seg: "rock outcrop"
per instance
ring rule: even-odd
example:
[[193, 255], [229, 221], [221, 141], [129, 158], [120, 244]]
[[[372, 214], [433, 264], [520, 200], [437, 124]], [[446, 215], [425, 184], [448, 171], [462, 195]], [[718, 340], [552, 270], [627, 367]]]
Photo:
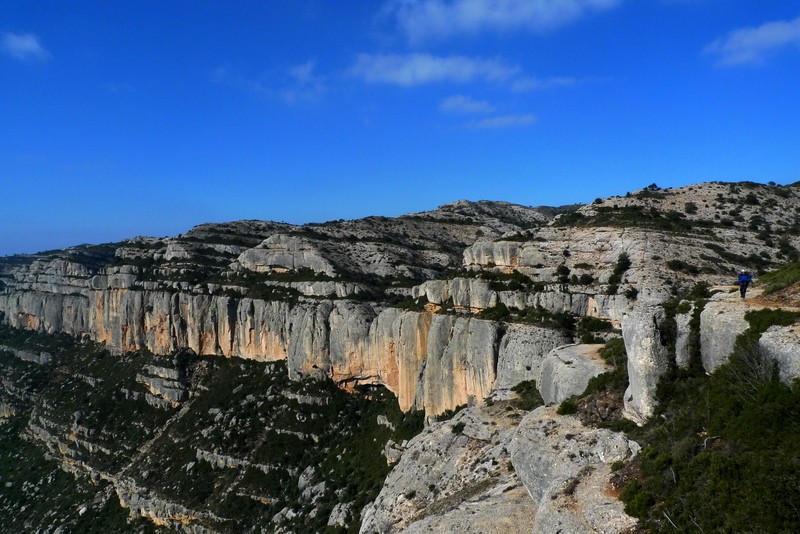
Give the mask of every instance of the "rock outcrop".
[[750, 309], [742, 303], [728, 300], [724, 294], [720, 294], [718, 298], [707, 303], [701, 315], [701, 327], [700, 336], [703, 366], [709, 372], [715, 371], [718, 367], [727, 362], [733, 350], [736, 338], [750, 327], [744, 316]]
[[[494, 387], [498, 367], [504, 375], [502, 383], [509, 387], [525, 379], [525, 373], [515, 377], [513, 371], [523, 366], [538, 369], [536, 351], [568, 341], [551, 330], [530, 325], [512, 325], [508, 338], [499, 323], [473, 318], [379, 307], [372, 303], [343, 300], [309, 299], [297, 303], [216, 295], [131, 289], [108, 289], [108, 280], [98, 283], [96, 277], [90, 282], [106, 289], [81, 288], [85, 294], [73, 295], [75, 286], [68, 286], [70, 294], [31, 291], [0, 294], [0, 310], [4, 310], [6, 323], [16, 327], [89, 336], [119, 351], [146, 349], [158, 354], [168, 354], [185, 347], [201, 355], [235, 356], [263, 361], [287, 360], [291, 377], [328, 377], [350, 388], [362, 384], [383, 384], [398, 395], [402, 409], [425, 409], [430, 415], [484, 399]], [[42, 262], [36, 267], [47, 274], [65, 270], [62, 261], [51, 266]]]
[[571, 340], [564, 332], [559, 330], [528, 325], [512, 324], [507, 326], [507, 330], [501, 341], [499, 349], [495, 390], [509, 389], [521, 382], [531, 380], [540, 381], [543, 361], [551, 350], [562, 345], [568, 344]]
[[621, 434], [602, 429], [588, 429], [573, 417], [556, 415], [553, 407], [541, 407], [523, 418], [510, 445], [510, 450], [513, 466], [537, 506], [532, 532], [536, 533], [565, 532], [593, 532], [616, 533], [626, 532], [634, 526], [635, 520], [624, 513], [622, 503], [609, 494], [610, 465], [614, 462], [630, 459], [640, 451], [639, 445]]
[[559, 347], [549, 353], [542, 364], [541, 374], [537, 382], [542, 397], [545, 403], [559, 403], [572, 396], [582, 393], [586, 388], [591, 378], [608, 371], [609, 367], [598, 354], [599, 349], [604, 345], [590, 344], [579, 344]]
[[624, 397], [626, 417], [642, 425], [653, 414], [656, 404], [655, 394], [658, 381], [668, 369], [669, 359], [666, 347], [661, 342], [661, 326], [665, 318], [664, 308], [656, 306], [642, 306], [636, 308], [622, 323], [622, 331], [628, 357], [628, 370], [629, 384]]
[[786, 327], [774, 326], [769, 328], [760, 338], [758, 344], [764, 356], [778, 364], [779, 376], [782, 381], [789, 383], [796, 379], [800, 378], [800, 325], [796, 324]]
[[624, 513], [620, 502], [607, 494], [611, 462], [630, 458], [638, 452], [638, 445], [611, 431], [586, 429], [574, 418], [557, 416], [552, 408], [540, 408], [526, 415], [511, 409], [504, 400], [489, 406], [476, 406], [462, 410], [452, 420], [433, 424], [411, 441], [400, 460], [388, 477], [380, 494], [363, 512], [362, 533], [425, 532], [515, 533], [520, 532], [622, 532], [634, 525], [636, 521]]
[[[780, 245], [747, 238], [761, 223], [789, 229], [795, 189], [713, 183], [674, 190], [649, 190], [598, 201], [569, 210], [517, 206], [505, 203], [458, 201], [433, 211], [394, 218], [377, 217], [300, 226], [257, 221], [202, 225], [172, 239], [134, 238], [120, 245], [85, 246], [0, 261], [0, 320], [15, 327], [92, 338], [120, 352], [145, 349], [161, 355], [188, 348], [198, 354], [266, 360], [287, 360], [291, 377], [329, 377], [346, 387], [382, 383], [398, 394], [403, 409], [422, 408], [432, 414], [483, 398], [494, 388], [501, 390], [541, 375], [541, 357], [557, 345], [575, 341], [575, 335], [535, 329], [535, 323], [513, 324], [536, 313], [603, 318], [626, 333], [631, 381], [625, 412], [639, 423], [652, 413], [654, 386], [668, 362], [655, 337], [660, 335], [658, 324], [650, 325], [659, 305], [697, 282], [722, 283], [748, 258], [780, 257], [799, 243], [790, 232]], [[704, 364], [710, 372], [728, 357], [736, 333], [745, 325], [736, 313], [719, 314], [715, 300], [703, 312], [704, 331], [715, 333], [702, 339]], [[677, 318], [676, 364], [686, 366], [689, 314]], [[740, 212], [754, 219], [748, 224], [720, 219], [725, 204], [741, 201]], [[514, 312], [501, 323], [484, 320], [492, 310]], [[415, 302], [408, 310], [386, 306], [406, 298]], [[680, 213], [681, 203], [694, 207]]]

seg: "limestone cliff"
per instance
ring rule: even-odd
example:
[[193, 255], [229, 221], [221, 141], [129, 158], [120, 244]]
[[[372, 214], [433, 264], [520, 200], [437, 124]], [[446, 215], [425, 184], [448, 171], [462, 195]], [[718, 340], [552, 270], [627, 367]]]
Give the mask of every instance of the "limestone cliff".
[[[301, 226], [254, 221], [202, 225], [172, 239], [135, 238], [117, 245], [88, 246], [0, 260], [0, 316], [7, 325], [92, 338], [118, 351], [145, 349], [164, 355], [186, 347], [198, 354], [288, 362], [290, 377], [327, 376], [348, 387], [382, 383], [398, 394], [403, 409], [422, 408], [432, 414], [485, 398], [493, 387], [505, 388], [538, 375], [541, 355], [578, 337], [575, 331], [560, 334], [541, 314], [602, 318], [624, 332], [630, 360], [631, 387], [626, 403], [630, 417], [640, 421], [652, 412], [654, 386], [667, 364], [657, 320], [659, 306], [697, 282], [726, 283], [739, 266], [763, 265], [796, 252], [799, 241], [791, 231], [779, 240], [751, 239], [768, 228], [794, 228], [793, 207], [798, 198], [794, 187], [712, 183], [673, 190], [650, 189], [598, 201], [569, 212], [501, 203], [460, 201], [429, 212], [394, 218], [379, 217]], [[704, 342], [708, 370], [713, 370], [726, 356], [733, 341], [715, 334]], [[727, 330], [744, 327], [741, 321]]]
[[[639, 447], [620, 434], [589, 427], [614, 412], [643, 425], [657, 412], [657, 385], [676, 366], [714, 372], [727, 362], [741, 334], [751, 328], [747, 312], [769, 306], [765, 301], [738, 298], [730, 285], [737, 269], [765, 270], [800, 257], [799, 187], [712, 183], [671, 190], [652, 188], [569, 208], [531, 208], [498, 202], [456, 202], [425, 213], [298, 226], [256, 221], [204, 224], [174, 238], [134, 238], [118, 244], [92, 245], [0, 259], [0, 322], [23, 330], [5, 333], [14, 342], [1, 346], [0, 429], [28, 459], [44, 459], [98, 487], [80, 487], [81, 503], [70, 502], [69, 522], [57, 525], [42, 511], [36, 529], [79, 528], [84, 513], [93, 518], [118, 501], [136, 518], [187, 531], [233, 532], [257, 526], [264, 531], [291, 532], [311, 523], [317, 528], [361, 528], [363, 532], [451, 530], [464, 531], [598, 531], [621, 532], [634, 524], [606, 490], [612, 464], [629, 463]], [[800, 376], [798, 326], [790, 321], [758, 332], [753, 345], [786, 383]], [[534, 388], [547, 404], [569, 401], [591, 415], [583, 424], [546, 406], [529, 413], [513, 404], [515, 386]], [[14, 517], [23, 522], [29, 496], [43, 494], [47, 479], [67, 485], [57, 474], [35, 472], [35, 485], [15, 470], [21, 488], [12, 503]], [[607, 341], [625, 348], [626, 368], [600, 356], [599, 348]], [[390, 412], [375, 414], [366, 399], [385, 400], [383, 387], [396, 395]], [[404, 425], [423, 420], [415, 410], [424, 410], [429, 427], [413, 440]], [[363, 447], [386, 457], [358, 463], [353, 457]], [[341, 397], [341, 391], [309, 378], [330, 379], [341, 388], [365, 394]], [[608, 385], [609, 370], [628, 381], [613, 392]], [[435, 417], [468, 405], [447, 422]], [[36, 337], [31, 331], [72, 337]]]

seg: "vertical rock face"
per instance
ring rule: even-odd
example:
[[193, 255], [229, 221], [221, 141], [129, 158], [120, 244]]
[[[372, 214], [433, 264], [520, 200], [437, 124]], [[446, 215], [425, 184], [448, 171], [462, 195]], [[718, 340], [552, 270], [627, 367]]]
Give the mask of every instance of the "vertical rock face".
[[[760, 308], [739, 299], [738, 295], [719, 294], [716, 299], [707, 303], [701, 315], [700, 334], [703, 366], [707, 372], [713, 372], [728, 361], [733, 351], [738, 337], [750, 328], [750, 324], [745, 318], [746, 313]], [[758, 341], [758, 348], [762, 356], [777, 363], [780, 379], [787, 383], [800, 377], [800, 326], [796, 324], [788, 326], [771, 326], [761, 336]]]
[[748, 329], [749, 325], [744, 316], [748, 309], [741, 305], [718, 300], [707, 303], [701, 315], [701, 343], [703, 367], [709, 372], [713, 372], [720, 366], [727, 362], [733, 349], [737, 337]]
[[584, 344], [559, 347], [550, 352], [545, 359], [542, 366], [540, 378], [537, 382], [540, 392], [545, 403], [559, 403], [571, 396], [581, 394], [586, 388], [591, 378], [608, 371], [608, 367], [597, 352], [604, 345]]
[[425, 364], [422, 398], [424, 407], [433, 413], [440, 413], [455, 406], [474, 403], [487, 397], [495, 383], [495, 358], [499, 333], [497, 323], [475, 319], [463, 319], [450, 316], [438, 316], [434, 317], [430, 332], [427, 357]]
[[658, 381], [667, 370], [669, 365], [667, 349], [661, 344], [660, 327], [665, 317], [663, 308], [656, 306], [642, 306], [634, 309], [622, 322], [622, 331], [628, 357], [628, 365], [629, 385], [624, 396], [624, 410], [627, 418], [642, 424], [652, 415], [656, 406], [655, 392]]
[[675, 318], [676, 324], [676, 332], [675, 353], [676, 365], [681, 368], [688, 368], [691, 356], [689, 344], [691, 332], [690, 323], [692, 319], [694, 311], [694, 305], [693, 303], [687, 313], [678, 313]]
[[501, 331], [497, 323], [468, 317], [445, 316], [390, 308], [378, 311], [373, 304], [341, 300], [310, 300], [297, 303], [175, 292], [122, 289], [90, 290], [86, 296], [29, 292], [0, 295], [0, 309], [11, 326], [50, 332], [65, 332], [75, 336], [87, 335], [120, 351], [146, 349], [158, 354], [167, 354], [186, 347], [201, 355], [236, 356], [264, 361], [287, 360], [290, 376], [295, 379], [310, 376], [329, 377], [345, 386], [364, 384], [384, 384], [399, 397], [402, 409], [423, 409], [432, 414], [484, 399], [494, 386]]
[[550, 329], [530, 325], [514, 324], [508, 325], [506, 334], [501, 341], [499, 351], [495, 389], [500, 390], [511, 388], [520, 382], [534, 380], [540, 385], [542, 363], [549, 352], [556, 347], [567, 344], [571, 341], [564, 333], [558, 330]]
[[779, 370], [779, 376], [782, 381], [789, 383], [795, 379], [800, 378], [800, 324], [787, 327], [772, 326], [763, 334], [758, 343], [763, 355], [777, 363]]
[[297, 379], [307, 376], [330, 377], [348, 388], [361, 384], [384, 384], [399, 397], [402, 410], [423, 409], [431, 415], [484, 399], [494, 387], [509, 388], [526, 379], [539, 379], [542, 357], [552, 348], [570, 340], [552, 329], [520, 324], [508, 326], [508, 336], [498, 323], [474, 318], [409, 311], [392, 308], [378, 309], [374, 304], [341, 300], [304, 300], [299, 303], [181, 292], [110, 288], [106, 280], [91, 280], [104, 289], [87, 289], [84, 295], [32, 292], [15, 292], [0, 295], [0, 306], [6, 322], [16, 327], [89, 336], [119, 351], [146, 349], [164, 355], [186, 347], [201, 355], [235, 356], [264, 361], [287, 360], [290, 377]]
[[269, 272], [275, 269], [295, 270], [306, 268], [330, 275], [334, 274], [334, 267], [311, 242], [303, 238], [281, 234], [275, 234], [266, 239], [258, 246], [241, 253], [238, 257], [238, 261], [242, 268], [256, 272]]

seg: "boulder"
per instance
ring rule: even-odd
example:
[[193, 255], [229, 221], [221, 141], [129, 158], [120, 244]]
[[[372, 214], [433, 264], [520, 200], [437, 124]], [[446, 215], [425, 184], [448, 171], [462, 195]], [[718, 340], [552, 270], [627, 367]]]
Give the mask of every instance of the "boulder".
[[539, 381], [541, 376], [541, 368], [545, 357], [552, 349], [570, 342], [569, 338], [559, 330], [526, 324], [510, 324], [500, 343], [497, 366], [497, 376], [494, 387], [495, 390], [509, 389], [524, 381], [534, 380]]

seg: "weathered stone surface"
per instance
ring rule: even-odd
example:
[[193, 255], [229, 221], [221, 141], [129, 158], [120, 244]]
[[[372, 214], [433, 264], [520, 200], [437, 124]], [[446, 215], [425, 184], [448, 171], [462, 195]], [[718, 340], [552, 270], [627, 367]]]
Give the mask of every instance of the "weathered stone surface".
[[327, 525], [337, 527], [343, 527], [347, 526], [348, 520], [352, 506], [352, 503], [337, 503], [334, 507], [330, 514]]
[[236, 259], [243, 269], [258, 272], [270, 272], [276, 270], [295, 270], [307, 268], [317, 272], [333, 275], [335, 271], [334, 267], [309, 240], [300, 237], [281, 234], [275, 234], [263, 241], [258, 247], [246, 250]]
[[150, 494], [147, 490], [138, 486], [134, 481], [122, 479], [115, 482], [115, 489], [121, 505], [129, 510], [131, 515], [145, 517], [157, 525], [164, 526], [181, 526], [184, 531], [194, 534], [211, 534], [215, 532], [196, 523], [211, 518], [218, 520], [220, 519], [209, 514], [190, 509], [184, 506]]
[[621, 434], [604, 429], [587, 429], [575, 417], [555, 415], [555, 407], [542, 407], [531, 412], [522, 420], [509, 447], [514, 468], [537, 507], [532, 531], [536, 533], [571, 532], [623, 532], [632, 527], [637, 521], [624, 513], [622, 503], [607, 494], [611, 463], [629, 459], [639, 452], [639, 446]]
[[[497, 403], [491, 407], [479, 405], [462, 410], [450, 421], [432, 424], [410, 442], [395, 468], [391, 471], [377, 499], [363, 510], [361, 533], [422, 532], [431, 528], [440, 532], [488, 532], [507, 533], [529, 531], [533, 522], [534, 504], [526, 495], [513, 471], [509, 469], [508, 447], [519, 416], [505, 410], [505, 403]], [[508, 514], [498, 518], [500, 510]]]
[[624, 416], [642, 425], [653, 413], [656, 405], [655, 395], [658, 382], [661, 376], [667, 371], [669, 363], [667, 349], [661, 343], [660, 327], [665, 317], [664, 310], [657, 306], [638, 306], [622, 320], [622, 331], [628, 359], [628, 367], [629, 385], [624, 396]]
[[541, 375], [538, 381], [539, 390], [545, 403], [558, 403], [574, 395], [582, 393], [586, 388], [590, 379], [609, 370], [607, 365], [598, 354], [599, 349], [604, 345], [588, 344], [576, 344], [556, 348], [551, 351], [544, 360], [541, 369]]
[[495, 384], [495, 390], [509, 389], [521, 382], [531, 380], [539, 381], [541, 376], [541, 367], [545, 357], [552, 349], [572, 341], [562, 331], [525, 324], [510, 324], [500, 343]]
[[710, 301], [706, 305], [701, 315], [700, 339], [703, 365], [706, 371], [713, 372], [720, 366], [727, 362], [733, 350], [736, 338], [750, 327], [744, 316], [749, 310], [745, 303], [730, 299], [724, 294], [718, 294]]
[[510, 270], [518, 267], [520, 263], [521, 247], [519, 243], [504, 241], [479, 241], [464, 250], [464, 263], [466, 266], [479, 265], [491, 265]]
[[531, 519], [536, 512], [533, 503], [524, 487], [518, 485], [494, 488], [478, 501], [467, 500], [458, 504], [455, 508], [442, 515], [434, 515], [423, 518], [408, 525], [402, 532], [406, 534], [418, 534], [435, 532], [440, 533], [477, 534], [517, 534], [521, 532], [531, 532]]
[[800, 378], [800, 324], [796, 324], [786, 327], [774, 326], [769, 328], [760, 338], [758, 344], [764, 356], [777, 362], [779, 370], [780, 379], [785, 382], [790, 383], [795, 379]]
[[493, 307], [498, 304], [498, 292], [490, 289], [488, 281], [474, 278], [456, 278], [447, 280], [434, 280], [426, 282], [412, 289], [412, 297], [417, 298], [424, 295], [431, 303], [442, 304], [452, 299], [453, 305], [459, 308], [475, 310], [480, 310]]
[[482, 400], [488, 396], [495, 381], [494, 357], [498, 340], [497, 323], [475, 319], [464, 319], [447, 316], [436, 315], [433, 319], [430, 332], [422, 386], [422, 403], [428, 413], [437, 414], [456, 406], [475, 403]]
[[45, 352], [38, 353], [16, 349], [8, 346], [0, 345], [0, 351], [4, 351], [9, 352], [22, 361], [32, 362], [41, 365], [47, 365], [52, 359], [52, 354]]
[[690, 304], [689, 312], [676, 314], [675, 318], [676, 326], [675, 357], [677, 367], [688, 369], [690, 358], [690, 349], [689, 345], [690, 335], [690, 322], [694, 313], [694, 304]]

